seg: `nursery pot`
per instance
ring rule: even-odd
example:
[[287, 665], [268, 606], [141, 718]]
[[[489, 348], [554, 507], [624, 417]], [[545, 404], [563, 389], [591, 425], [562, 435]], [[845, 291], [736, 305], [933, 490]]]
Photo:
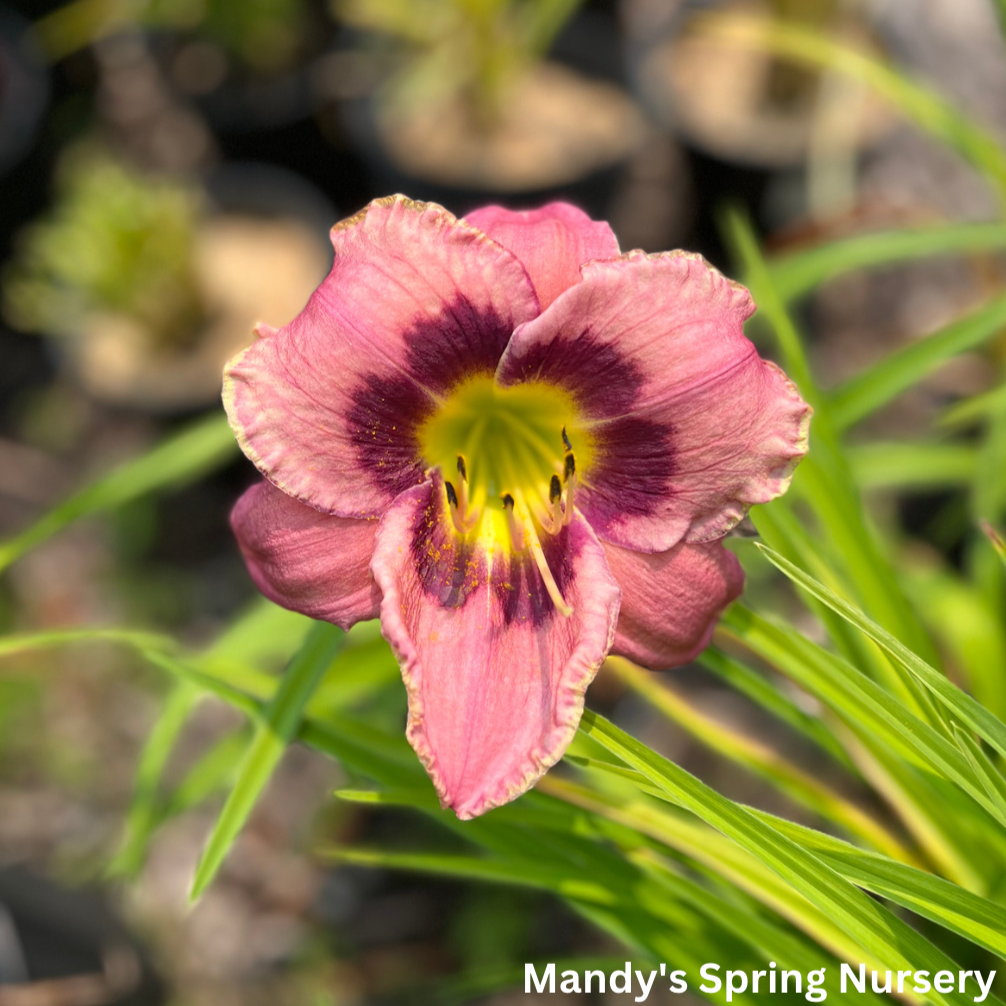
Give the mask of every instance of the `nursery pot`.
[[32, 43], [29, 33], [30, 24], [5, 6], [0, 6], [0, 173], [16, 163], [27, 152], [49, 100], [49, 82], [42, 59]]
[[0, 869], [0, 1006], [157, 1006], [164, 1002], [163, 990], [138, 944], [98, 897], [86, 892], [65, 889], [20, 869]]
[[193, 338], [177, 345], [158, 343], [134, 318], [110, 313], [92, 313], [75, 336], [62, 341], [66, 359], [72, 374], [92, 396], [108, 404], [158, 413], [182, 412], [205, 407], [219, 399], [223, 364], [254, 339], [254, 326], [260, 321], [278, 328], [293, 319], [324, 277], [332, 261], [328, 232], [338, 213], [318, 190], [295, 174], [267, 164], [230, 164], [214, 172], [206, 186], [212, 210], [197, 232], [195, 272], [206, 317]]
[[[675, 131], [689, 145], [712, 157], [729, 162], [772, 170], [799, 166], [806, 161], [815, 140], [815, 131], [828, 130], [833, 140], [862, 151], [888, 130], [891, 117], [879, 99], [844, 77], [801, 68], [752, 47], [699, 30], [691, 30], [698, 15], [741, 16], [748, 20], [773, 17], [769, 6], [756, 0], [688, 0], [674, 8], [660, 8], [660, 17], [642, 15], [630, 21], [629, 62], [634, 89], [651, 116]], [[842, 20], [829, 29], [833, 35], [868, 47], [873, 43], [867, 26]]]
[[460, 214], [491, 201], [534, 205], [560, 198], [573, 201], [595, 216], [604, 217], [622, 165], [645, 142], [646, 123], [636, 103], [618, 82], [617, 30], [609, 18], [580, 16], [562, 33], [554, 48], [554, 58], [529, 67], [512, 85], [496, 123], [479, 127], [460, 97], [404, 108], [389, 104], [379, 91], [343, 104], [342, 119], [349, 142], [369, 170], [375, 192], [404, 192], [414, 197], [439, 202]]

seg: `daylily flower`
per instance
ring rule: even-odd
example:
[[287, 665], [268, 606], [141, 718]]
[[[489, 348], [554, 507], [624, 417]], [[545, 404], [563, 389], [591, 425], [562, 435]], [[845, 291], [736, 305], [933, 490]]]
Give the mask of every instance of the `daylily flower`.
[[717, 617], [742, 590], [742, 571], [719, 540], [755, 505], [783, 493], [806, 446], [810, 410], [778, 367], [761, 359], [741, 329], [754, 308], [748, 292], [692, 253], [621, 254], [611, 228], [560, 202], [527, 213], [486, 206], [460, 221], [441, 207], [396, 196], [378, 200], [334, 228], [335, 265], [300, 315], [282, 330], [259, 327], [260, 338], [225, 369], [224, 404], [242, 448], [266, 478], [240, 498], [231, 520], [253, 578], [264, 594], [280, 604], [344, 627], [376, 616], [400, 663], [409, 701], [407, 735], [446, 806], [467, 819], [522, 794], [561, 756], [577, 729], [587, 687], [610, 650], [654, 669], [687, 662], [707, 645]]

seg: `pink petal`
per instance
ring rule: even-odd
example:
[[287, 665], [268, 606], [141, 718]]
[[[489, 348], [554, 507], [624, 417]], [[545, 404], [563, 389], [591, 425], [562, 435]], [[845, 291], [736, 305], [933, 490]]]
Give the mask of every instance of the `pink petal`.
[[742, 594], [744, 583], [743, 571], [735, 555], [717, 541], [694, 545], [682, 542], [669, 551], [653, 554], [636, 552], [608, 544], [604, 546], [608, 564], [622, 588], [622, 600], [613, 651], [649, 668], [660, 669], [688, 663], [709, 644], [715, 624], [725, 608]]
[[244, 492], [231, 513], [231, 523], [253, 581], [264, 595], [281, 606], [348, 628], [359, 621], [377, 617], [382, 597], [369, 571], [377, 522], [333, 517], [301, 504], [264, 480]]
[[557, 612], [528, 553], [513, 554], [505, 547], [490, 555], [478, 540], [458, 536], [444, 512], [443, 482], [436, 480], [403, 493], [381, 520], [371, 569], [385, 596], [381, 608], [382, 630], [400, 660], [409, 698], [408, 738], [432, 778], [443, 805], [465, 820], [517, 797], [559, 759], [575, 733], [582, 711], [585, 691], [610, 648], [617, 617], [620, 591], [606, 564], [603, 550], [586, 522], [578, 517], [557, 536], [542, 541], [550, 567], [574, 613], [566, 618]]
[[538, 314], [537, 300], [524, 268], [509, 252], [438, 206], [396, 196], [376, 201], [332, 230], [336, 258], [331, 272], [296, 319], [279, 331], [260, 339], [230, 362], [225, 370], [224, 403], [242, 449], [267, 477], [284, 492], [320, 510], [344, 517], [379, 516], [400, 491], [423, 480], [424, 466], [418, 452], [417, 430], [440, 395], [469, 374], [492, 373], [515, 325]]
[[525, 266], [537, 293], [542, 311], [564, 290], [580, 281], [580, 267], [589, 260], [614, 258], [620, 254], [617, 239], [607, 223], [592, 220], [581, 210], [567, 203], [555, 202], [535, 210], [513, 211], [494, 205], [483, 207], [467, 215], [466, 221], [481, 230], [515, 255]]
[[786, 491], [797, 461], [806, 453], [810, 408], [778, 367], [761, 359], [741, 328], [755, 308], [746, 289], [726, 279], [699, 256], [679, 252], [650, 256], [635, 251], [613, 261], [585, 265], [582, 282], [566, 291], [542, 316], [516, 330], [496, 373], [501, 384], [540, 379], [566, 387], [594, 427], [594, 461], [582, 475], [577, 504], [602, 540], [640, 551], [662, 552], [683, 540], [697, 542], [719, 538], [741, 519], [750, 505], [766, 502]]

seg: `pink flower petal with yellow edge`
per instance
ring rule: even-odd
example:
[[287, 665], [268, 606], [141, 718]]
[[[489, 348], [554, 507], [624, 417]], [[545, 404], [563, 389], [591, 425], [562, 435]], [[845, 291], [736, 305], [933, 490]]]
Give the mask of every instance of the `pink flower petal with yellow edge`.
[[535, 210], [513, 211], [495, 205], [483, 207], [467, 215], [466, 221], [481, 230], [515, 255], [525, 267], [535, 288], [542, 311], [569, 287], [580, 281], [580, 267], [590, 260], [615, 258], [620, 252], [617, 239], [607, 222], [593, 220], [581, 210], [567, 203], [555, 202]]
[[443, 805], [465, 820], [512, 799], [529, 788], [560, 757], [574, 735], [582, 713], [584, 693], [612, 644], [621, 592], [605, 561], [603, 549], [586, 522], [577, 517], [558, 534], [541, 539], [545, 556], [572, 614], [565, 618], [556, 609], [527, 550], [514, 554], [508, 542], [487, 540], [486, 535], [456, 533], [448, 515], [443, 482], [436, 474], [433, 481], [404, 492], [383, 517], [376, 538], [372, 570], [383, 595], [381, 610], [382, 631], [398, 657], [409, 696], [408, 738], [430, 775]]
[[745, 576], [736, 556], [718, 541], [693, 545], [684, 542], [663, 553], [639, 553], [608, 544], [604, 548], [609, 567], [622, 587], [622, 600], [613, 648], [614, 652], [652, 669], [661, 669], [687, 663], [708, 646], [716, 623], [725, 608], [742, 594]]
[[797, 462], [806, 453], [810, 408], [778, 367], [761, 359], [741, 328], [755, 308], [746, 289], [726, 279], [699, 256], [685, 253], [650, 255], [634, 251], [617, 260], [585, 264], [582, 281], [566, 290], [541, 316], [517, 329], [497, 369], [497, 380], [505, 385], [537, 380], [558, 385], [573, 395], [591, 435], [591, 469], [579, 472], [577, 506], [603, 541], [646, 552], [664, 552], [681, 541], [700, 542], [720, 537], [741, 520], [749, 506], [770, 500], [786, 490]]
[[264, 480], [246, 491], [232, 510], [231, 523], [250, 574], [259, 590], [269, 599], [286, 608], [348, 628], [359, 621], [377, 617], [381, 596], [369, 569], [378, 522], [332, 517], [298, 502]]
[[396, 196], [376, 201], [332, 230], [335, 259], [331, 272], [296, 319], [279, 331], [261, 338], [231, 361], [225, 370], [224, 405], [243, 451], [280, 490], [320, 510], [344, 517], [378, 517], [399, 493], [425, 478], [416, 432], [448, 390], [468, 376], [492, 373], [515, 327], [538, 314], [538, 301], [524, 267], [506, 250], [441, 207]]

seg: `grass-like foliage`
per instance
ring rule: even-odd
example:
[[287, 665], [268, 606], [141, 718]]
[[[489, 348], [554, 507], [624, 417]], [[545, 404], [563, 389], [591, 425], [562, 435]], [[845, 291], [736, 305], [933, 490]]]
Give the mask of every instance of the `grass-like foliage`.
[[[884, 971], [996, 970], [1006, 956], [1006, 562], [996, 531], [1006, 512], [1006, 395], [1002, 388], [951, 407], [936, 428], [912, 443], [850, 442], [859, 424], [950, 358], [1000, 337], [1006, 324], [1006, 294], [991, 295], [984, 305], [826, 392], [818, 383], [790, 305], [840, 273], [930, 256], [986, 255], [1006, 249], [1006, 224], [996, 222], [877, 232], [766, 259], [743, 213], [728, 212], [723, 225], [740, 274], [760, 306], [750, 334], [777, 357], [815, 408], [811, 448], [788, 495], [751, 513], [762, 542], [736, 544], [749, 574], [747, 597], [728, 612], [700, 663], [812, 752], [801, 762], [710, 717], [658, 677], [614, 658], [608, 669], [669, 723], [778, 794], [778, 804], [812, 827], [729, 799], [592, 711], [561, 765], [523, 798], [464, 825], [439, 808], [429, 781], [404, 739], [400, 707], [382, 699], [400, 690], [397, 667], [373, 623], [345, 633], [259, 601], [209, 648], [191, 653], [172, 639], [133, 631], [71, 631], [0, 638], [0, 654], [100, 640], [130, 647], [174, 680], [138, 765], [135, 799], [113, 872], [129, 876], [141, 866], [150, 839], [167, 820], [208, 799], [223, 800], [193, 884], [194, 898], [211, 882], [288, 744], [297, 740], [339, 761], [352, 783], [335, 797], [403, 816], [425, 814], [442, 827], [444, 846], [406, 851], [348, 846], [320, 850], [336, 860], [546, 890], [613, 937], [640, 966], [663, 962], [694, 974], [707, 960], [750, 971], [772, 962], [805, 972], [847, 961]], [[801, 28], [766, 34], [734, 25], [739, 42], [859, 76], [972, 163], [998, 192], [1006, 188], [1006, 152], [949, 104], [895, 71]], [[211, 417], [80, 492], [0, 548], [0, 569], [74, 521], [197, 477], [230, 458], [235, 448], [222, 418]], [[966, 504], [952, 511], [964, 542], [956, 565], [920, 550], [872, 502], [875, 491], [945, 488]], [[247, 724], [208, 750], [174, 790], [166, 790], [161, 775], [189, 716], [206, 699], [225, 701], [247, 715]], [[524, 977], [501, 971], [443, 992], [445, 1001]], [[975, 1001], [971, 987], [904, 997], [947, 1004]], [[752, 1003], [759, 997], [744, 991], [732, 1001]], [[567, 962], [575, 970], [611, 962]]]

